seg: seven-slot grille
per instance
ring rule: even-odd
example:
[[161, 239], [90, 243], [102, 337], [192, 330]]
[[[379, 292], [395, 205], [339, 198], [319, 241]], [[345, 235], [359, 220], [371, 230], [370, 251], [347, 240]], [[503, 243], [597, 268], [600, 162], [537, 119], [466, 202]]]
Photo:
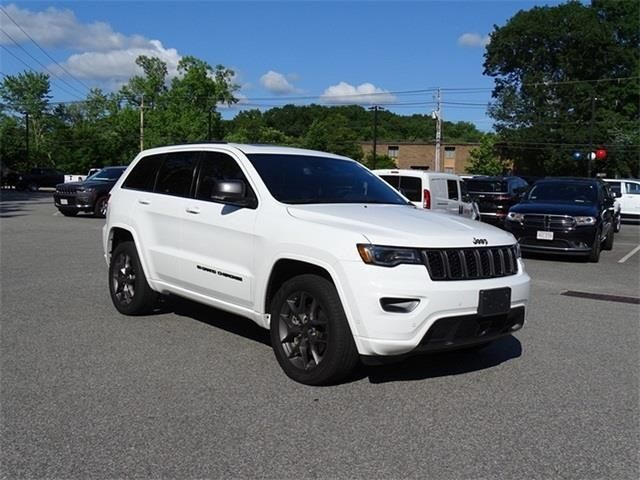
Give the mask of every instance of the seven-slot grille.
[[56, 191], [59, 193], [74, 193], [77, 191], [77, 187], [73, 185], [68, 185], [64, 184], [56, 187]]
[[534, 228], [540, 230], [567, 230], [575, 227], [575, 221], [572, 216], [558, 215], [527, 214], [526, 214], [524, 216], [524, 226], [528, 228]]
[[517, 245], [509, 246], [456, 249], [426, 249], [421, 251], [431, 279], [435, 281], [462, 280], [469, 280], [502, 277], [516, 274], [518, 270], [517, 253]]

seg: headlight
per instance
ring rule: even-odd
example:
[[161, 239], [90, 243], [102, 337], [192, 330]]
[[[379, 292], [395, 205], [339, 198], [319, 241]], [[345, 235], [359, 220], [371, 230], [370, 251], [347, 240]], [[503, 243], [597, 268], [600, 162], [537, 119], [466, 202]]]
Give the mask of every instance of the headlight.
[[507, 215], [507, 219], [511, 221], [518, 222], [522, 222], [524, 219], [524, 215], [520, 213], [513, 212], [509, 212]]
[[92, 192], [96, 189], [89, 187], [79, 187], [77, 191], [80, 192]]
[[587, 216], [577, 216], [575, 217], [574, 218], [577, 226], [578, 225], [595, 225], [596, 223], [596, 219], [595, 217]]
[[393, 267], [402, 264], [423, 264], [419, 250], [407, 248], [381, 246], [366, 244], [357, 244], [358, 251], [363, 261], [368, 264], [389, 267]]

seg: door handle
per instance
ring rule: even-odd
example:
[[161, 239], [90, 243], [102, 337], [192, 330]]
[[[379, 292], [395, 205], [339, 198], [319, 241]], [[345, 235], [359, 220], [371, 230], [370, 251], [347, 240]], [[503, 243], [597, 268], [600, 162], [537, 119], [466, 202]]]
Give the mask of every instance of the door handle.
[[150, 202], [147, 200], [139, 199], [138, 202], [139, 204], [144, 205], [150, 205]]
[[200, 214], [200, 209], [197, 207], [187, 207], [186, 210], [187, 213], [194, 214]]

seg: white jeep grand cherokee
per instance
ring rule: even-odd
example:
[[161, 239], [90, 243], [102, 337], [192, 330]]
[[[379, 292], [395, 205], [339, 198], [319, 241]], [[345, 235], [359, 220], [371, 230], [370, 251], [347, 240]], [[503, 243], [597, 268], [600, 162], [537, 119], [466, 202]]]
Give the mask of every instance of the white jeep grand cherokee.
[[120, 313], [133, 315], [151, 312], [159, 294], [175, 294], [243, 316], [270, 330], [275, 356], [286, 374], [296, 381], [313, 385], [338, 382], [351, 372], [360, 359], [374, 363], [412, 353], [483, 346], [524, 326], [530, 279], [525, 272], [516, 241], [511, 234], [479, 222], [419, 210], [382, 180], [353, 160], [321, 152], [278, 147], [210, 143], [159, 148], [141, 152], [112, 189], [103, 239], [112, 302]]

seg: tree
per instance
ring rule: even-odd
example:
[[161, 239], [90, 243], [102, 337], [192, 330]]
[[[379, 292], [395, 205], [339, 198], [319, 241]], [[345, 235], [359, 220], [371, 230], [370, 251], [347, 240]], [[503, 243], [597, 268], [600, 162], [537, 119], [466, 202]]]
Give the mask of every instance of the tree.
[[[17, 75], [6, 75], [0, 85], [0, 96], [6, 103], [6, 110], [19, 115], [24, 115], [25, 128], [29, 127], [30, 135], [33, 140], [32, 150], [37, 161], [41, 154], [40, 149], [43, 138], [45, 117], [49, 108], [50, 92], [50, 83], [48, 74], [26, 71]], [[25, 142], [31, 142], [26, 137]], [[30, 123], [26, 126], [27, 118]], [[29, 147], [25, 143], [25, 150]]]
[[466, 170], [471, 174], [488, 175], [503, 175], [510, 167], [509, 162], [502, 159], [497, 155], [495, 145], [496, 139], [494, 134], [487, 134], [482, 137], [479, 146], [470, 151], [470, 162]]
[[[570, 154], [578, 149], [586, 154], [592, 147], [606, 145], [610, 153], [610, 162], [606, 167], [611, 175], [625, 171], [639, 175], [637, 159], [640, 154], [639, 92], [640, 58], [639, 40], [640, 30], [640, 3], [634, 0], [594, 0], [591, 5], [573, 2], [551, 7], [536, 7], [528, 11], [520, 11], [502, 27], [495, 27], [485, 54], [484, 73], [495, 78], [490, 114], [496, 121], [496, 130], [504, 144], [504, 153], [515, 161], [517, 170], [537, 174], [575, 174], [576, 165]], [[586, 174], [586, 163], [582, 163], [581, 173]]]
[[304, 146], [307, 148], [324, 151], [346, 156], [356, 160], [360, 160], [363, 154], [356, 135], [349, 127], [347, 119], [342, 114], [335, 114], [323, 120], [315, 120], [309, 129], [304, 140]]
[[158, 100], [167, 90], [166, 84], [168, 72], [166, 63], [157, 57], [150, 57], [143, 55], [137, 57], [135, 63], [143, 70], [144, 76], [135, 75], [129, 80], [126, 86], [122, 87], [121, 93], [128, 102], [139, 107], [143, 100], [146, 106], [151, 109], [155, 108]]

